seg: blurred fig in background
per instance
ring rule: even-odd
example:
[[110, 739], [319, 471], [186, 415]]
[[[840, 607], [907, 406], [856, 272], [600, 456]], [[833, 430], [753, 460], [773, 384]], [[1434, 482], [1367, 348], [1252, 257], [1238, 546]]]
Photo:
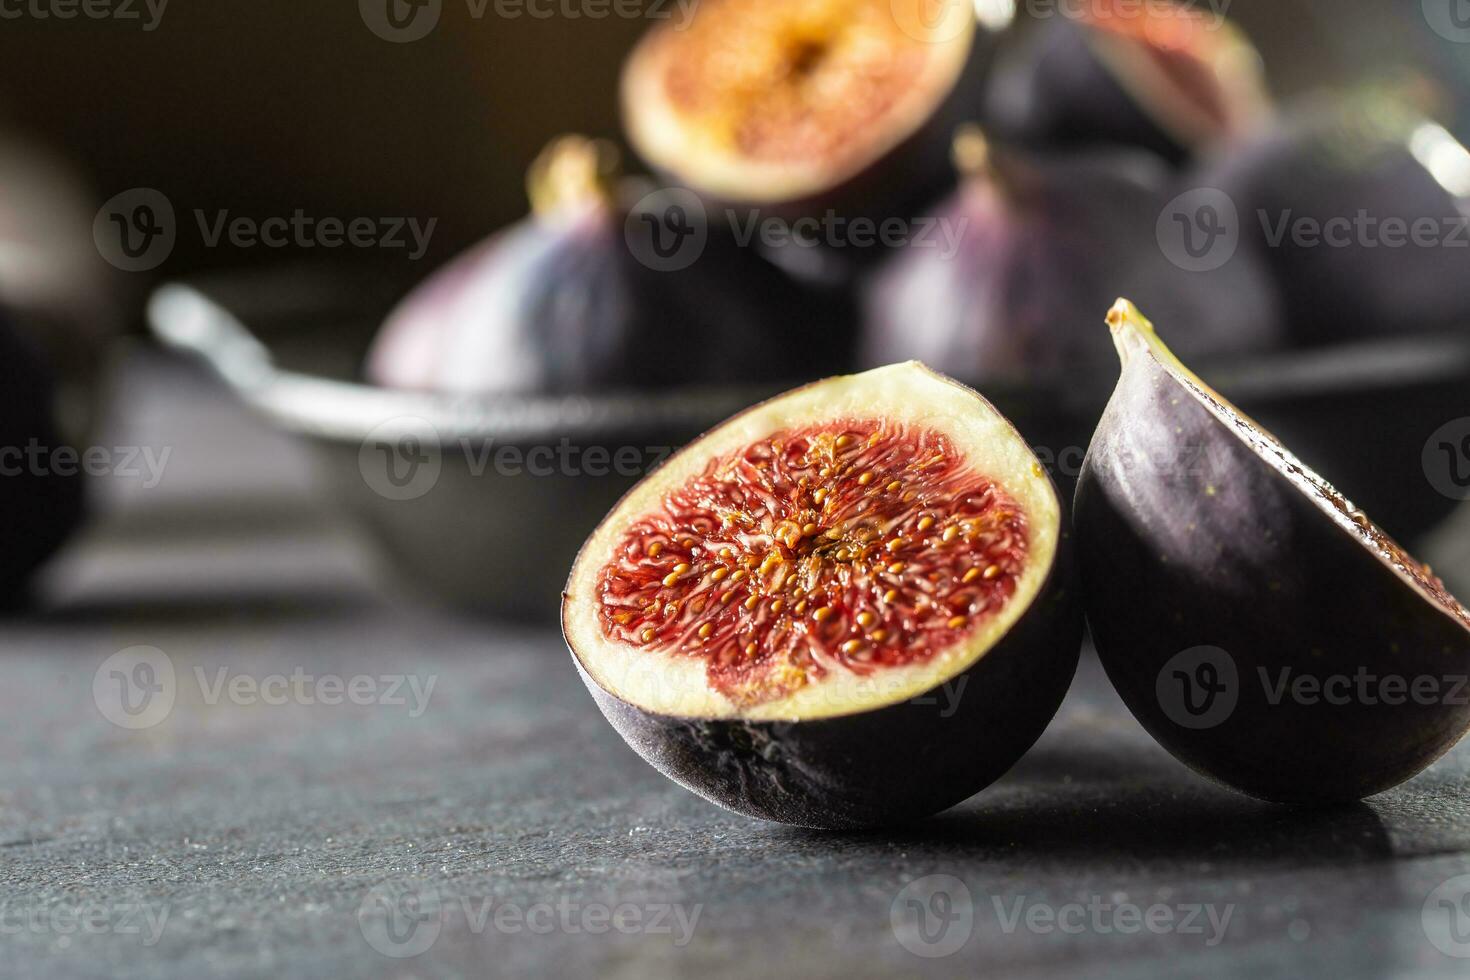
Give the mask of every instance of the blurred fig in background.
[[1169, 263], [1155, 235], [1155, 223], [1167, 194], [1167, 172], [1155, 158], [1143, 153], [1039, 156], [996, 145], [976, 127], [965, 127], [955, 138], [954, 159], [963, 176], [957, 193], [937, 211], [939, 233], [927, 242], [914, 242], [877, 273], [864, 289], [861, 363], [870, 366], [914, 357], [954, 376], [974, 381], [1062, 381], [1080, 387], [1105, 379], [1113, 353], [1107, 335], [1095, 326], [1118, 295], [1146, 295], [1170, 312], [1181, 328], [1177, 346], [1194, 356], [1259, 351], [1275, 345], [1279, 329], [1273, 297], [1264, 274], [1245, 258], [1209, 272], [1188, 272]]
[[36, 568], [58, 548], [80, 521], [83, 505], [83, 485], [78, 454], [64, 443], [54, 421], [55, 392], [50, 373], [31, 340], [14, 329], [8, 312], [0, 307], [0, 533], [5, 544], [0, 550], [0, 608], [11, 608], [25, 600], [25, 584]]
[[1033, 147], [1049, 149], [1115, 145], [1144, 148], [1177, 165], [1250, 133], [1271, 116], [1261, 59], [1247, 37], [1214, 8], [1159, 0], [1091, 0], [1086, 4], [1060, 5], [996, 64], [984, 117], [998, 135]]
[[1190, 178], [1192, 186], [1223, 191], [1239, 215], [1242, 254], [1251, 252], [1271, 268], [1294, 341], [1309, 346], [1366, 337], [1470, 327], [1470, 153], [1443, 127], [1429, 120], [1401, 88], [1308, 98], [1283, 119], [1282, 126]]
[[852, 319], [838, 304], [797, 284], [750, 249], [736, 246], [725, 227], [706, 220], [696, 200], [687, 212], [673, 196], [616, 177], [616, 153], [608, 143], [572, 136], [554, 141], [533, 165], [528, 182], [534, 213], [457, 258], [416, 289], [390, 314], [368, 356], [368, 380], [390, 387], [461, 393], [561, 393], [734, 382], [780, 382], [845, 367]]
[[576, 390], [618, 380], [627, 368], [621, 361], [633, 331], [631, 297], [615, 255], [622, 232], [614, 204], [616, 155], [610, 144], [567, 136], [552, 143], [537, 160], [528, 176], [531, 216], [470, 249], [422, 284], [389, 316], [369, 356], [368, 375], [371, 381], [391, 387], [459, 392]]
[[703, 0], [689, 24], [666, 23], [651, 30], [626, 61], [621, 86], [625, 126], [634, 149], [664, 180], [688, 187], [716, 208], [752, 209], [786, 217], [834, 214], [886, 218], [903, 214], [944, 191], [949, 133], [977, 109], [990, 42], [971, 2], [920, 0]]
[[29, 339], [55, 374], [58, 421], [68, 437], [82, 440], [96, 419], [100, 398], [100, 375], [108, 342], [124, 324], [119, 276], [100, 256], [91, 231], [98, 204], [69, 165], [54, 154], [17, 137], [0, 132], [0, 303], [9, 309], [11, 327]]

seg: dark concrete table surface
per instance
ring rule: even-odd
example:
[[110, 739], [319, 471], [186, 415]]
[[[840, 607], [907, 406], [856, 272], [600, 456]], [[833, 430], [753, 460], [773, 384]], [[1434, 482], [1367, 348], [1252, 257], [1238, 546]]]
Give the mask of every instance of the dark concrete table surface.
[[[122, 410], [103, 442], [172, 449], [163, 480], [103, 477], [101, 517], [47, 572], [44, 609], [0, 623], [0, 861], [0, 975], [36, 977], [402, 977], [1149, 976], [1469, 976], [1470, 912], [1470, 747], [1463, 747], [1410, 784], [1343, 811], [1299, 812], [1257, 804], [1206, 784], [1166, 756], [1129, 717], [1090, 656], [1057, 722], [1016, 769], [988, 791], [928, 823], [894, 832], [839, 836], [752, 822], [707, 805], [646, 767], [601, 720], [554, 631], [506, 627], [400, 602], [369, 547], [332, 516], [299, 449], [245, 414], [199, 374], [152, 356], [132, 356], [120, 374]], [[174, 673], [168, 699], [122, 705], [120, 680], [160, 686], [164, 665]]]

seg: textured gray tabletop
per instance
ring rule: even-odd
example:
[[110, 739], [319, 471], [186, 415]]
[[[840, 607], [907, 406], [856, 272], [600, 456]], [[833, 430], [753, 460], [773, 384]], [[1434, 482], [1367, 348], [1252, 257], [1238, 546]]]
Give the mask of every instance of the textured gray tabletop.
[[[138, 356], [121, 373], [123, 412], [108, 440], [171, 450], [161, 481], [115, 475], [102, 480], [103, 515], [47, 573], [45, 610], [1, 624], [0, 752], [0, 973], [21, 976], [701, 976], [1467, 976], [1470, 962], [1470, 747], [1464, 747], [1406, 786], [1343, 811], [1301, 812], [1259, 805], [1206, 784], [1169, 759], [1131, 720], [1089, 657], [1060, 716], [1038, 746], [1001, 783], [945, 815], [897, 833], [832, 835], [751, 822], [708, 806], [647, 768], [600, 719], [554, 631], [501, 627], [397, 602], [370, 550], [331, 516], [299, 451], [244, 415], [190, 370]], [[122, 698], [124, 680], [163, 691], [149, 703]]]

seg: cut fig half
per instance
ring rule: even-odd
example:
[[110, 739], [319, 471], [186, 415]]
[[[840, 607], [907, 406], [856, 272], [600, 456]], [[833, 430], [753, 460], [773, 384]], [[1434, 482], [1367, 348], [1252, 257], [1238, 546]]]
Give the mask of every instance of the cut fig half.
[[650, 32], [629, 57], [622, 79], [623, 112], [630, 142], [654, 170], [714, 201], [798, 213], [859, 201], [882, 213], [878, 200], [916, 194], [944, 161], [944, 139], [963, 114], [958, 105], [979, 89], [960, 84], [974, 64], [976, 21], [972, 4], [959, 0], [706, 0], [686, 25], [664, 24]]
[[1257, 798], [1288, 803], [1326, 803], [1355, 800], [1388, 789], [1415, 775], [1455, 744], [1470, 725], [1470, 614], [1433, 575], [1331, 486], [1177, 360], [1131, 302], [1120, 301], [1108, 317], [1123, 373], [1085, 458], [1075, 502], [1075, 523], [1089, 623], [1104, 666], [1128, 707], [1165, 748], [1202, 774]]
[[563, 629], [578, 668], [603, 713], [634, 749], [664, 774], [715, 803], [750, 816], [811, 827], [853, 828], [920, 818], [962, 801], [1002, 775], [1037, 738], [1060, 704], [1076, 666], [1081, 632], [1080, 606], [1071, 587], [1061, 506], [1050, 479], [1021, 436], [980, 395], [913, 362], [814, 383], [751, 408], [700, 438], [628, 493], [588, 539], [572, 570], [563, 601]]

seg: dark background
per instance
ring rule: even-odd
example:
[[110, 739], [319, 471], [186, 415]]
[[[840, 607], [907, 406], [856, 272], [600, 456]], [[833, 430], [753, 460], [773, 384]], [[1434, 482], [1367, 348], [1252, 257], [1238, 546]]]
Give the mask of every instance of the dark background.
[[[153, 186], [168, 195], [185, 223], [194, 207], [264, 217], [302, 209], [314, 217], [411, 216], [439, 218], [428, 261], [443, 257], [524, 212], [523, 173], [548, 138], [568, 130], [612, 137], [618, 133], [616, 86], [620, 61], [649, 19], [499, 18], [491, 0], [478, 20], [465, 0], [446, 0], [438, 26], [425, 39], [405, 44], [386, 43], [367, 29], [353, 0], [172, 1], [153, 32], [144, 33], [141, 21], [0, 19], [0, 123], [7, 119], [67, 152], [85, 169], [101, 200], [133, 186]], [[1248, 31], [1264, 55], [1278, 96], [1404, 68], [1431, 72], [1461, 97], [1457, 118], [1445, 119], [1463, 138], [1470, 129], [1470, 45], [1452, 45], [1432, 33], [1416, 0], [1213, 0]], [[183, 234], [160, 274], [281, 258], [269, 250], [206, 249], [197, 234]], [[640, 10], [655, 4], [674, 14], [671, 0], [646, 0]]]

